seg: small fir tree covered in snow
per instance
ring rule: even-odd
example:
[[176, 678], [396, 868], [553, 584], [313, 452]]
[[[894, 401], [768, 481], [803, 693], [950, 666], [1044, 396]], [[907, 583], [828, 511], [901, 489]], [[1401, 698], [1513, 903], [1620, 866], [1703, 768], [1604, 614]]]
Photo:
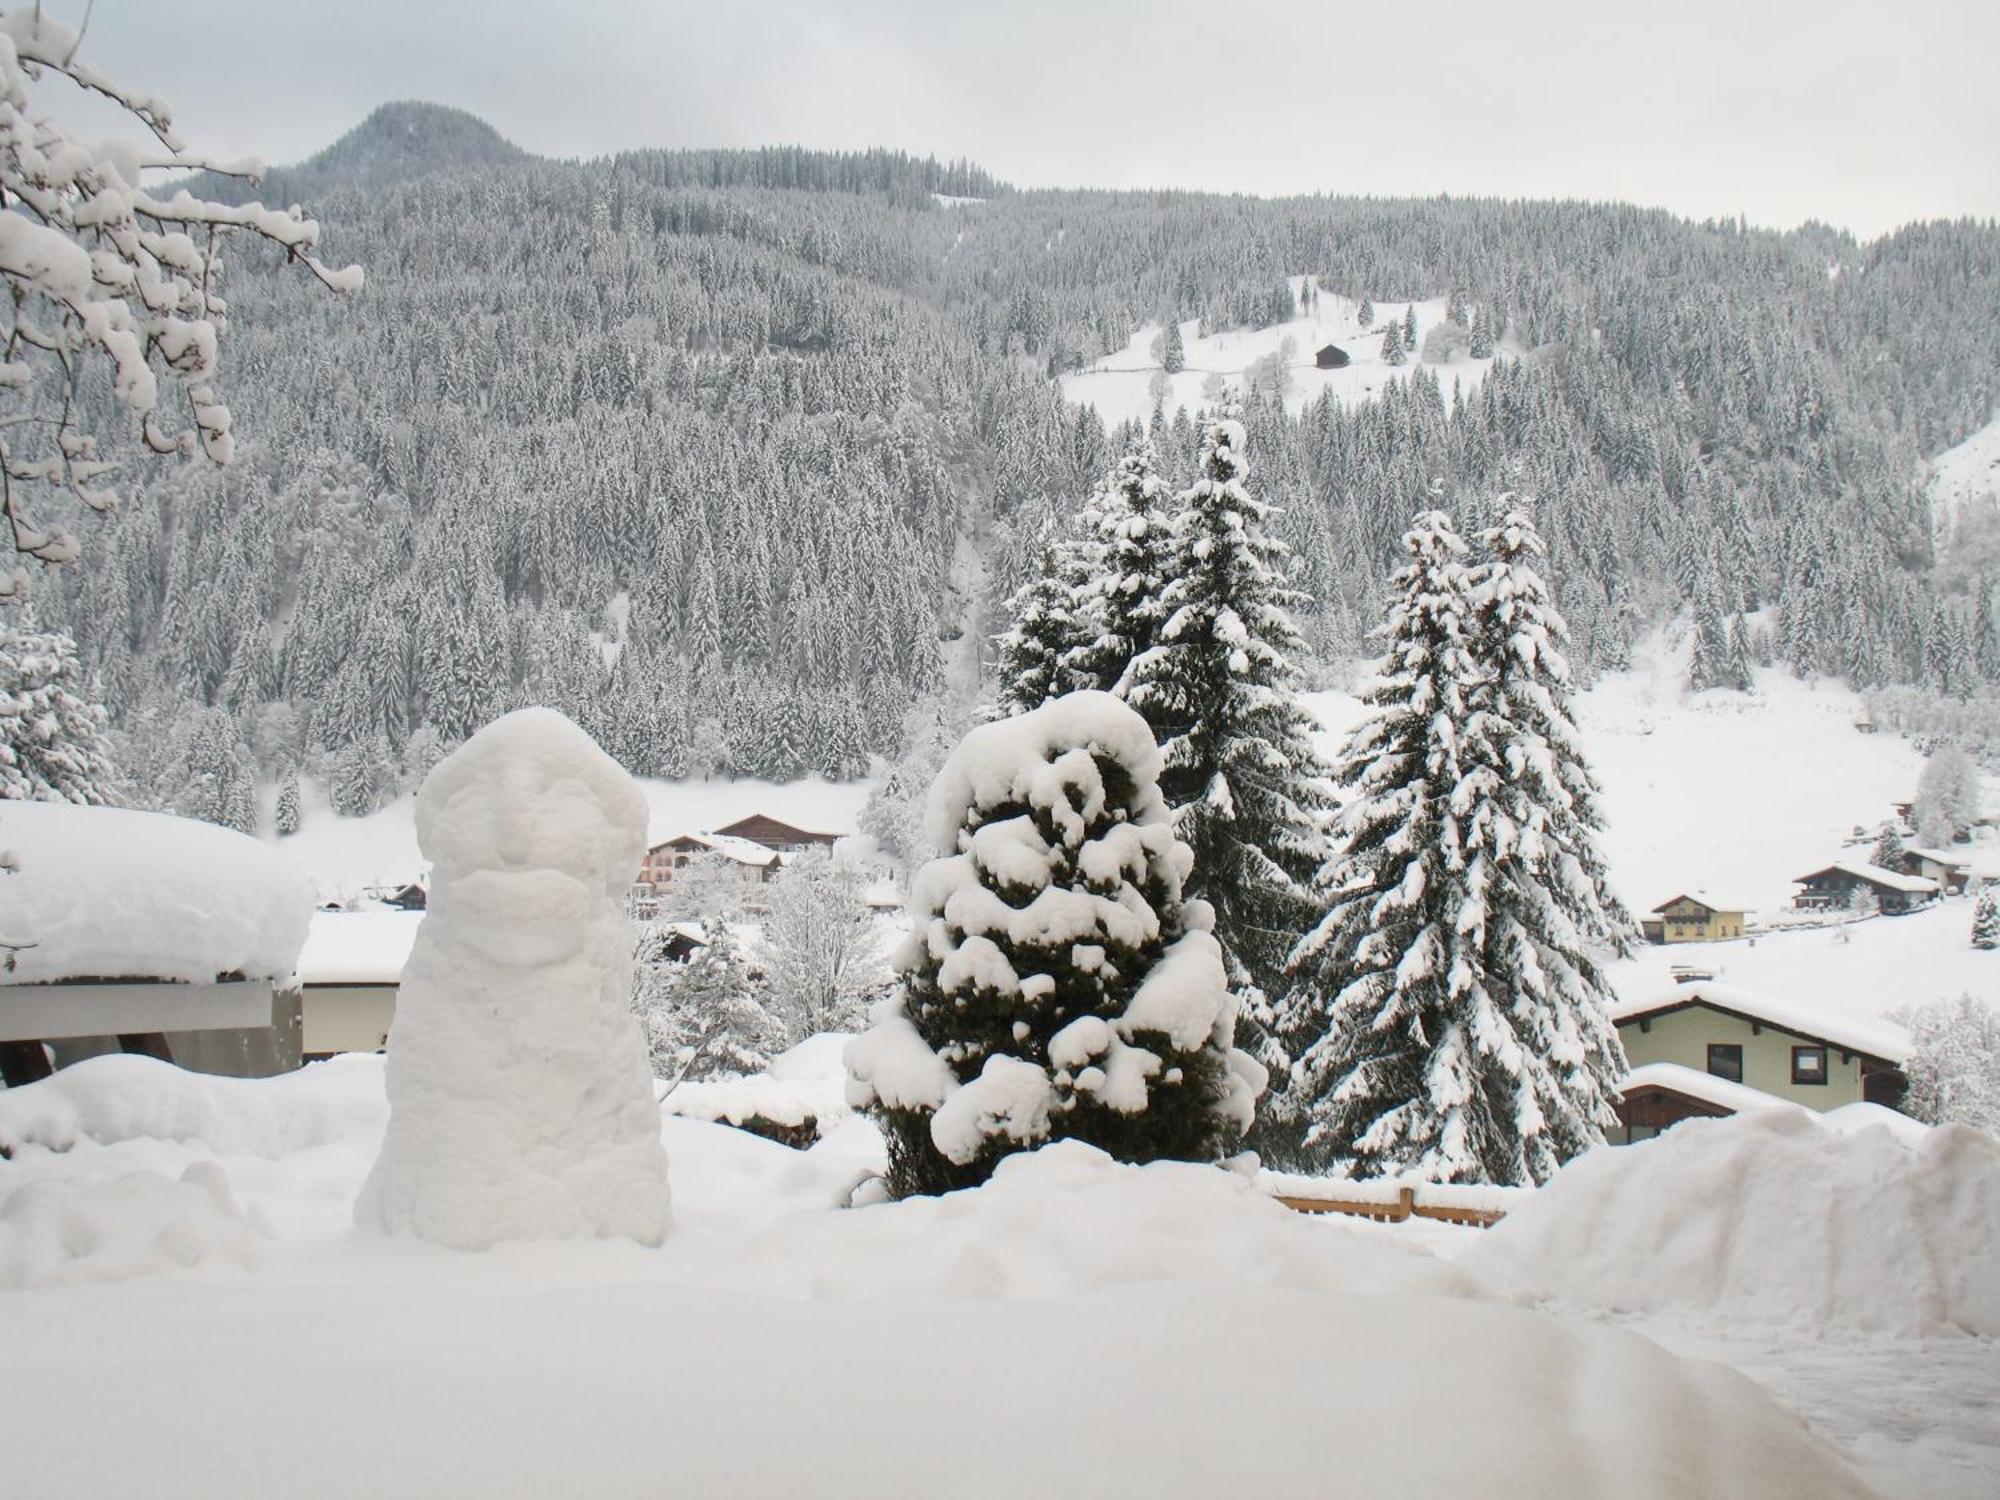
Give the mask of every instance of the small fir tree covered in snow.
[[1900, 829], [1893, 821], [1882, 824], [1870, 860], [1877, 867], [1900, 873], [1904, 871], [1906, 860], [1906, 852]]
[[106, 742], [107, 712], [85, 691], [72, 640], [66, 634], [37, 632], [0, 623], [0, 799], [102, 804], [108, 801], [113, 775]]
[[1949, 845], [1974, 826], [1981, 813], [1980, 777], [1976, 764], [1962, 747], [1952, 742], [1939, 745], [1927, 759], [1918, 781], [1913, 810], [1917, 834], [1922, 841], [1933, 846]]
[[1262, 1067], [1230, 1045], [1237, 1015], [1205, 904], [1182, 898], [1191, 855], [1174, 833], [1157, 788], [1160, 754], [1143, 719], [1108, 693], [1084, 692], [973, 730], [942, 768], [930, 802], [931, 842], [950, 852], [919, 871], [910, 899], [912, 933], [900, 958], [902, 984], [847, 1050], [851, 1100], [878, 1115], [889, 1143], [891, 1189], [899, 1196], [975, 1185], [1008, 1153], [1059, 1138], [1082, 1139], [1124, 1160], [1215, 1160], [1242, 1137], [1265, 1081]]
[[1729, 650], [1725, 672], [1726, 684], [1735, 690], [1748, 693], [1754, 691], [1755, 686], [1749, 642], [1749, 626], [1744, 616], [1740, 613], [1730, 616], [1727, 626]]
[[1208, 424], [1198, 480], [1178, 497], [1159, 642], [1133, 661], [1119, 692], [1152, 726], [1164, 757], [1160, 788], [1195, 862], [1185, 890], [1215, 908], [1215, 930], [1236, 982], [1248, 981], [1267, 994], [1279, 983], [1290, 948], [1316, 911], [1306, 887], [1323, 855], [1322, 826], [1331, 793], [1311, 738], [1314, 722], [1297, 700], [1291, 655], [1303, 646], [1291, 612], [1305, 600], [1282, 579], [1288, 548], [1264, 529], [1270, 509], [1248, 493], [1244, 427], [1225, 418]]
[[1366, 330], [1374, 323], [1376, 311], [1371, 299], [1365, 296], [1361, 299], [1357, 314], [1358, 323], [1361, 329]]
[[1406, 307], [1406, 313], [1403, 322], [1403, 344], [1406, 350], [1414, 351], [1419, 347], [1418, 334], [1418, 326], [1413, 303]]
[[1393, 366], [1399, 366], [1406, 362], [1406, 354], [1401, 325], [1392, 320], [1389, 324], [1382, 347], [1381, 356], [1384, 363]]
[[1469, 355], [1475, 359], [1490, 359], [1495, 351], [1495, 342], [1491, 319], [1486, 308], [1482, 306], [1474, 313], [1470, 331]]
[[1162, 368], [1169, 374], [1180, 373], [1186, 366], [1185, 346], [1178, 318], [1170, 318], [1164, 333], [1162, 351]]
[[1972, 946], [1982, 950], [1993, 950], [2000, 947], [2000, 893], [1996, 893], [1996, 887], [1989, 883], [1982, 887], [1976, 901], [1971, 934]]
[[866, 899], [864, 872], [820, 849], [798, 854], [767, 889], [769, 909], [764, 925], [768, 977], [774, 1009], [785, 1018], [791, 1033], [788, 1045], [818, 1032], [852, 1030], [861, 1022], [867, 1003], [888, 979], [881, 965], [877, 929]]
[[298, 832], [301, 825], [301, 790], [297, 770], [288, 767], [281, 780], [274, 808], [274, 830], [280, 836], [289, 836]]
[[795, 1041], [782, 1019], [770, 1010], [762, 983], [753, 979], [739, 944], [725, 921], [713, 920], [700, 924], [700, 942], [684, 962], [666, 956], [677, 929], [668, 924], [649, 924], [638, 933], [634, 1004], [654, 1078], [702, 1080], [717, 1074], [763, 1072], [771, 1058]]
[[1695, 692], [1738, 685], [1731, 680], [1730, 637], [1713, 566], [1704, 566], [1697, 582], [1693, 604], [1693, 621], [1689, 665], [1689, 690]]
[[1100, 572], [1086, 583], [1083, 596], [1072, 603], [1081, 642], [1071, 654], [1066, 686], [1044, 694], [1040, 702], [1075, 688], [1123, 692], [1130, 665], [1155, 645], [1167, 615], [1166, 590], [1174, 565], [1173, 515], [1152, 442], [1144, 438], [1123, 456], [1113, 480], [1092, 512], [1099, 534], [1095, 552]]

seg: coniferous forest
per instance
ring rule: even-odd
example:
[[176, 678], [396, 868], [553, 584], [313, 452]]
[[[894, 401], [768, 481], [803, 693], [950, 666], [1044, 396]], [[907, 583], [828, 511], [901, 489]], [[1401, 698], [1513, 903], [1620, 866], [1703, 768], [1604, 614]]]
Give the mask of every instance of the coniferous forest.
[[[906, 748], [914, 703], [979, 696], [1006, 600], [1037, 568], [1038, 538], [1069, 521], [1137, 438], [1062, 400], [1054, 377], [1173, 317], [1216, 330], [1292, 317], [1294, 275], [1361, 300], [1455, 295], [1504, 358], [1471, 393], [1422, 362], [1366, 405], [1250, 403], [1239, 413], [1310, 657], [1361, 654], [1413, 512], [1515, 490], [1531, 494], [1579, 674], [1619, 665], [1637, 634], [1682, 611], [1707, 628], [1715, 680], [1742, 666], [1750, 611], [1768, 611], [1758, 650], [1866, 686], [1974, 698], [2000, 684], [1990, 537], [1934, 537], [1920, 463], [1991, 419], [2000, 364], [2000, 228], [1975, 222], [1915, 225], [1868, 245], [1825, 227], [1779, 233], [1619, 206], [1479, 200], [1252, 199], [1184, 193], [1014, 192], [974, 167], [879, 153], [641, 151], [584, 163], [534, 159], [453, 110], [388, 105], [317, 159], [264, 181], [267, 202], [303, 201], [328, 227], [330, 253], [367, 266], [364, 296], [329, 299], [252, 245], [228, 269], [236, 326], [223, 393], [243, 435], [233, 467], [134, 458], [115, 514], [75, 524], [88, 562], [34, 580], [33, 627], [67, 632], [108, 709], [124, 798], [241, 824], [253, 785], [315, 775], [349, 814], [380, 806], [495, 712], [530, 701], [562, 708], [639, 775], [855, 776]], [[1162, 411], [1154, 438], [1161, 481], [1178, 490], [1198, 479], [1203, 413]]]

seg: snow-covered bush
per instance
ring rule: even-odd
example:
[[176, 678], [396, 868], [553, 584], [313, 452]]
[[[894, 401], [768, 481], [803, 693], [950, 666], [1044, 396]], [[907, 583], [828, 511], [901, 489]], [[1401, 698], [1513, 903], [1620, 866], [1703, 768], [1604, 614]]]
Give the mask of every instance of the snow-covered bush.
[[870, 1030], [848, 1045], [852, 1102], [879, 1115], [889, 1142], [891, 1187], [899, 1196], [957, 1188], [983, 1181], [1007, 1153], [1055, 1138], [1080, 1138], [1124, 1160], [1216, 1159], [1249, 1128], [1264, 1070], [1231, 1045], [1236, 1013], [1206, 905], [1181, 899], [1192, 856], [1174, 836], [1157, 784], [1161, 756], [1143, 719], [1108, 693], [1082, 692], [972, 731], [942, 768], [930, 800], [930, 837], [946, 853], [920, 870], [910, 898], [911, 936], [900, 957], [901, 991], [877, 1007]]
[[84, 693], [72, 639], [62, 633], [37, 633], [0, 622], [0, 799], [64, 801], [94, 805], [107, 802], [112, 773], [105, 738], [107, 711]]
[[701, 942], [684, 962], [666, 957], [674, 928], [651, 923], [639, 933], [634, 1001], [653, 1077], [665, 1080], [709, 1078], [719, 1073], [759, 1072], [794, 1040], [784, 1022], [767, 1007], [764, 983], [753, 975], [727, 922], [712, 919], [701, 926]]
[[[14, 317], [0, 380], [10, 410], [1, 508], [15, 553], [53, 566], [74, 560], [79, 546], [62, 526], [29, 515], [26, 498], [36, 486], [67, 494], [94, 511], [109, 510], [119, 497], [103, 482], [111, 469], [84, 423], [93, 403], [75, 400], [79, 376], [103, 362], [115, 401], [136, 421], [142, 441], [154, 454], [200, 454], [220, 465], [234, 456], [230, 413], [213, 387], [220, 343], [228, 329], [217, 241], [239, 230], [276, 245], [334, 291], [359, 290], [360, 269], [328, 270], [314, 256], [319, 226], [298, 212], [198, 200], [183, 188], [157, 195], [140, 183], [144, 172], [200, 170], [255, 179], [263, 170], [256, 161], [218, 162], [189, 151], [175, 132], [166, 101], [119, 84], [80, 59], [82, 36], [35, 5], [0, 14], [0, 203], [0, 279], [11, 293]], [[87, 143], [39, 107], [51, 77], [121, 109], [157, 141], [161, 152], [148, 155], [124, 142]], [[26, 571], [0, 571], [0, 599], [26, 591]], [[184, 400], [189, 426], [176, 431], [170, 416]], [[163, 399], [161, 376], [174, 380], [181, 400]]]
[[1920, 842], [1933, 846], [1947, 846], [1973, 826], [1981, 814], [1981, 789], [1978, 769], [1964, 749], [1953, 742], [1940, 745], [1928, 758], [1918, 780], [1912, 813]]
[[1932, 1124], [1959, 1123], [2000, 1135], [2000, 1014], [1986, 1000], [1964, 993], [1955, 999], [1939, 999], [1900, 1012], [1898, 1017], [1912, 1033], [1912, 1047], [1904, 1069], [1910, 1083], [1902, 1107], [1908, 1114]]
[[667, 1230], [667, 1167], [646, 1059], [630, 1009], [633, 943], [623, 903], [646, 848], [647, 806], [635, 782], [576, 726], [551, 709], [512, 712], [481, 730], [431, 772], [416, 800], [418, 846], [434, 866], [428, 911], [403, 974], [385, 1065], [390, 1115], [381, 1150], [354, 1208], [357, 1224], [472, 1250], [506, 1239], [622, 1236], [657, 1245]]

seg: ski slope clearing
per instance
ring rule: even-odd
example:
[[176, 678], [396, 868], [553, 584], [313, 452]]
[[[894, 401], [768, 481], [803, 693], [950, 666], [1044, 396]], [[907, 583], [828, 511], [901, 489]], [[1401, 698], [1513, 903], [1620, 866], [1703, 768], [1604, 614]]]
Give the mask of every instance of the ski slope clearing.
[[[1301, 1493], [1323, 1487], [1332, 1462], [1355, 1494], [1836, 1497], [1870, 1493], [1835, 1452], [1735, 1371], [1682, 1361], [1643, 1336], [1512, 1305], [1444, 1261], [1376, 1234], [1289, 1214], [1232, 1173], [1182, 1164], [1126, 1168], [1075, 1142], [1011, 1159], [987, 1187], [944, 1199], [839, 1210], [856, 1162], [824, 1145], [802, 1154], [699, 1121], [665, 1120], [676, 1227], [657, 1251], [624, 1242], [513, 1243], [471, 1254], [354, 1231], [350, 1207], [381, 1134], [381, 1062], [356, 1058], [267, 1084], [205, 1079], [140, 1059], [111, 1057], [0, 1096], [0, 1130], [16, 1152], [0, 1185], [0, 1266], [12, 1285], [0, 1349], [10, 1373], [9, 1419], [37, 1437], [9, 1460], [23, 1495], [598, 1495], [670, 1491], [704, 1496], [1073, 1493], [1084, 1474], [1118, 1494]], [[308, 1132], [277, 1130], [267, 1117], [294, 1112], [302, 1088], [321, 1095]], [[116, 1064], [125, 1115], [103, 1118], [98, 1063]], [[187, 1443], [227, 1413], [229, 1443]]]
[[1930, 462], [1928, 466], [1930, 491], [1935, 519], [1944, 527], [1983, 509], [1990, 514], [2000, 507], [2000, 416]]
[[[1198, 338], [1199, 319], [1181, 324], [1187, 366], [1175, 375], [1164, 375], [1169, 388], [1162, 407], [1169, 416], [1183, 405], [1192, 412], [1213, 404], [1201, 391], [1211, 375], [1220, 376], [1240, 396], [1245, 372], [1256, 361], [1279, 352], [1289, 337], [1295, 346], [1287, 364], [1291, 377], [1285, 405], [1296, 413], [1329, 391], [1344, 402], [1371, 397], [1390, 381], [1405, 379], [1420, 366], [1438, 374], [1448, 397], [1451, 381], [1460, 380], [1468, 391], [1480, 383], [1493, 360], [1474, 360], [1462, 352], [1446, 364], [1422, 365], [1414, 352], [1403, 366], [1391, 366], [1380, 358], [1387, 328], [1415, 307], [1420, 346], [1425, 333], [1443, 321], [1449, 299], [1374, 302], [1375, 320], [1364, 330], [1359, 321], [1359, 302], [1322, 290], [1315, 314], [1259, 329], [1236, 329]], [[1149, 418], [1155, 406], [1150, 387], [1155, 376], [1165, 374], [1151, 347], [1164, 326], [1149, 324], [1139, 329], [1125, 348], [1061, 378], [1064, 398], [1094, 408], [1107, 425]], [[1315, 351], [1331, 342], [1346, 352], [1353, 363], [1336, 371], [1315, 368]], [[1303, 278], [1291, 278], [1295, 297]], [[1503, 342], [1501, 353], [1519, 353]]]
[[[278, 852], [311, 880], [321, 900], [348, 897], [368, 887], [396, 886], [418, 878], [429, 868], [416, 846], [413, 796], [404, 796], [365, 818], [338, 817], [316, 789], [308, 789], [301, 831], [277, 841]], [[834, 783], [814, 778], [780, 784], [751, 780], [637, 781], [649, 807], [648, 846], [682, 834], [709, 831], [760, 811], [803, 828], [845, 834], [854, 832], [870, 787], [867, 782]]]

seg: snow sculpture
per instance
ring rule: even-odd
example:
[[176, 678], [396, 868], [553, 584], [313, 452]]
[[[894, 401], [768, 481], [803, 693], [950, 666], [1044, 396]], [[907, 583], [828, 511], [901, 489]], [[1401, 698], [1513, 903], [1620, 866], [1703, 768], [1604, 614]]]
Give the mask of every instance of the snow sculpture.
[[651, 1246], [664, 1239], [668, 1209], [667, 1167], [644, 1049], [629, 1008], [632, 937], [622, 901], [644, 853], [648, 812], [637, 786], [584, 732], [554, 710], [533, 707], [506, 715], [481, 730], [431, 772], [417, 797], [416, 824], [420, 848], [434, 862], [430, 905], [404, 973], [386, 1060], [389, 1126], [356, 1208], [357, 1224], [470, 1250], [508, 1239], [626, 1236]]

